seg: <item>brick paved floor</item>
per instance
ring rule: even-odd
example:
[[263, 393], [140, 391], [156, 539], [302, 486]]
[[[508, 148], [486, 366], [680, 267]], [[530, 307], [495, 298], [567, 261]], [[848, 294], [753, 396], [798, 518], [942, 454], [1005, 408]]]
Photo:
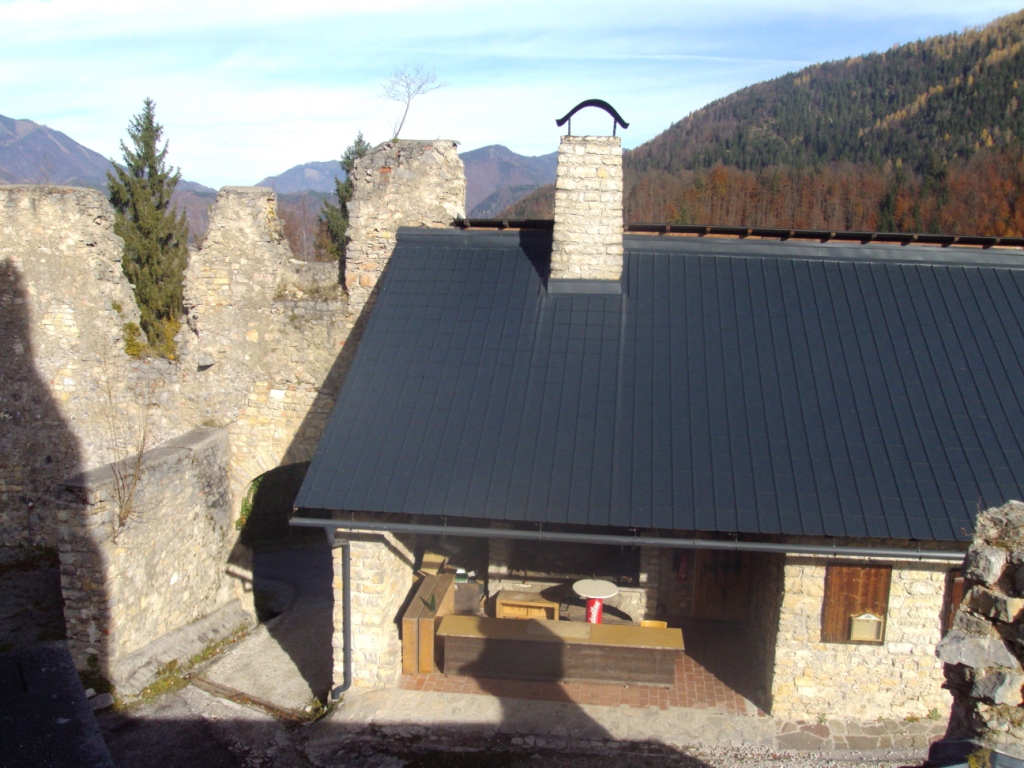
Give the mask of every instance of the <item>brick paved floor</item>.
[[730, 714], [746, 714], [754, 710], [748, 699], [756, 696], [756, 677], [750, 663], [751, 656], [744, 640], [746, 634], [729, 627], [716, 627], [717, 631], [705, 632], [695, 628], [683, 630], [688, 651], [678, 654], [675, 669], [675, 683], [672, 687], [585, 682], [538, 682], [446, 675], [442, 673], [403, 675], [399, 684], [402, 689], [430, 692], [476, 694], [535, 700], [558, 701], [587, 705], [675, 708], [718, 709]]

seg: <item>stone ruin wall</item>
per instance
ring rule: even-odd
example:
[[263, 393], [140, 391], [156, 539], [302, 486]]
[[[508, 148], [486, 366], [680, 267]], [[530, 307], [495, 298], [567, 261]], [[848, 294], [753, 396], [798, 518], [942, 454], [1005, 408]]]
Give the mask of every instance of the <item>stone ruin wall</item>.
[[101, 193], [94, 190], [46, 186], [0, 186], [0, 340], [3, 362], [0, 368], [0, 539], [6, 544], [56, 544], [56, 510], [51, 489], [83, 467], [98, 465], [114, 459], [110, 419], [117, 419], [123, 404], [130, 360], [123, 352], [122, 326], [139, 318], [132, 291], [120, 268], [122, 241], [112, 233], [114, 213]]
[[887, 718], [926, 720], [934, 710], [943, 720], [949, 710], [950, 696], [943, 688], [942, 664], [935, 658], [935, 649], [940, 639], [940, 626], [948, 564], [893, 562], [885, 638], [883, 645], [832, 643], [821, 643], [821, 621], [827, 560], [786, 555], [783, 594], [777, 636], [772, 691], [772, 715], [778, 719], [816, 721], [822, 718], [846, 718], [863, 721]]
[[966, 558], [964, 571], [966, 595], [953, 620], [953, 626], [938, 646], [936, 654], [945, 665], [946, 684], [954, 697], [948, 738], [969, 740], [982, 747], [996, 750], [1018, 760], [1024, 759], [1024, 704], [1022, 698], [1024, 647], [1024, 503], [1012, 501], [1001, 507], [983, 511], [977, 518], [974, 540]]
[[345, 283], [350, 299], [351, 315], [357, 320], [368, 303], [372, 305], [373, 291], [394, 247], [398, 227], [446, 227], [455, 219], [465, 217], [465, 179], [463, 165], [457, 154], [457, 143], [449, 140], [424, 141], [412, 140], [392, 140], [376, 147], [356, 163], [352, 173], [353, 197], [348, 204], [349, 220], [345, 272]]
[[235, 510], [253, 478], [279, 465], [309, 461], [341, 385], [335, 366], [348, 334], [345, 294], [339, 283], [337, 265], [293, 261], [276, 209], [276, 196], [267, 188], [225, 187], [211, 210], [209, 228], [201, 247], [192, 255], [185, 277], [186, 323], [176, 339], [180, 357], [176, 375], [194, 424], [211, 424], [227, 428], [231, 447], [230, 482], [232, 503]]
[[[401, 141], [381, 145], [363, 160], [364, 183], [356, 185], [350, 259], [345, 272], [356, 300], [350, 302], [339, 282], [338, 265], [293, 261], [276, 213], [276, 198], [270, 189], [227, 187], [217, 196], [205, 241], [191, 253], [185, 288], [186, 320], [177, 338], [178, 360], [132, 359], [124, 353], [123, 325], [139, 319], [131, 288], [119, 267], [123, 243], [113, 232], [113, 210], [98, 190], [31, 186], [0, 187], [0, 325], [7, 363], [0, 370], [0, 528], [3, 543], [55, 545], [69, 564], [62, 577], [65, 591], [97, 594], [98, 575], [82, 565], [81, 552], [102, 552], [109, 544], [87, 520], [101, 514], [96, 501], [69, 503], [60, 486], [71, 477], [131, 454], [130, 434], [147, 428], [146, 448], [156, 448], [198, 426], [223, 428], [227, 432], [224, 504], [231, 517], [231, 597], [251, 609], [251, 572], [232, 525], [251, 479], [277, 466], [310, 460], [356, 346], [348, 339], [391, 251], [398, 225], [445, 226], [464, 213], [465, 180], [453, 141]], [[93, 561], [106, 575], [102, 581], [133, 583], [131, 574], [145, 573], [159, 583], [174, 578], [151, 545], [141, 561], [127, 566], [105, 556]], [[172, 590], [155, 593], [149, 609], [159, 626], [132, 619], [142, 635], [173, 630], [186, 618]], [[229, 565], [221, 535], [203, 541], [204, 556], [221, 563], [210, 583]], [[67, 615], [69, 628], [87, 622], [88, 599]], [[111, 658], [139, 653], [123, 631]], [[388, 660], [371, 677], [382, 681], [391, 674]], [[229, 598], [216, 589], [221, 606]], [[173, 507], [165, 497], [159, 509]]]

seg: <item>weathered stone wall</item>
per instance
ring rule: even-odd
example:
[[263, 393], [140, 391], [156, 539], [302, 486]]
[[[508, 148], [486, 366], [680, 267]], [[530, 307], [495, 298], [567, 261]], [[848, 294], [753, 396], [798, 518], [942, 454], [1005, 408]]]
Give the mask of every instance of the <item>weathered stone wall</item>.
[[783, 719], [814, 720], [821, 716], [844, 717], [864, 721], [883, 717], [910, 718], [926, 717], [930, 711], [948, 712], [950, 695], [942, 690], [943, 677], [940, 664], [933, 653], [938, 642], [947, 566], [940, 564], [893, 562], [892, 576], [884, 645], [821, 643], [821, 619], [827, 561], [793, 556], [785, 557], [784, 591], [776, 645], [772, 695], [772, 716]]
[[252, 478], [282, 464], [309, 461], [340, 388], [339, 358], [348, 333], [344, 298], [335, 264], [309, 264], [293, 260], [276, 213], [276, 195], [267, 188], [225, 187], [211, 211], [208, 233], [201, 247], [193, 254], [186, 272], [185, 301], [188, 320], [177, 338], [183, 399], [194, 423], [214, 423], [227, 427], [232, 450], [230, 473], [232, 503], [236, 507]]
[[623, 230], [623, 187], [621, 141], [618, 137], [596, 136], [563, 136], [559, 145], [555, 192], [554, 225], [550, 277], [554, 279], [586, 279], [617, 280], [621, 277], [623, 254], [622, 236]]
[[141, 464], [134, 459], [88, 471], [69, 481], [66, 503], [58, 515], [62, 586], [69, 647], [78, 669], [94, 666], [124, 693], [134, 693], [149, 683], [155, 673], [144, 650], [165, 636], [237, 602], [236, 574], [231, 567], [236, 538], [227, 492], [228, 440], [225, 430], [199, 428], [143, 454]]
[[109, 419], [116, 415], [129, 361], [123, 350], [122, 328], [125, 322], [139, 320], [132, 291], [120, 268], [122, 241], [112, 233], [113, 212], [100, 191], [46, 186], [0, 186], [0, 340], [3, 362], [0, 366], [0, 539], [7, 544], [56, 544], [56, 530], [52, 488], [82, 467], [108, 462], [115, 456]]
[[[415, 539], [386, 533], [378, 535], [354, 535], [349, 537], [351, 560], [352, 676], [353, 688], [386, 688], [395, 686], [401, 673], [400, 615], [410, 595], [414, 581]], [[336, 546], [333, 551], [334, 573], [334, 687], [341, 685], [344, 678], [344, 615], [342, 549]]]
[[345, 283], [350, 298], [349, 313], [353, 322], [361, 315], [368, 302], [392, 252], [398, 227], [446, 227], [455, 219], [465, 218], [465, 179], [463, 165], [453, 141], [392, 140], [376, 147], [357, 162], [352, 173], [353, 195], [348, 205], [349, 220], [345, 270]]
[[[113, 212], [99, 191], [41, 187], [1, 187], [0, 196], [0, 324], [11, 364], [0, 367], [0, 522], [5, 543], [57, 543], [58, 487], [71, 476], [133, 454], [144, 434], [148, 449], [200, 425], [222, 425], [228, 432], [227, 463], [219, 479], [225, 512], [234, 520], [247, 485], [255, 476], [280, 465], [309, 459], [335, 399], [346, 359], [343, 346], [349, 330], [337, 265], [300, 263], [292, 260], [275, 213], [275, 196], [267, 189], [225, 188], [212, 212], [208, 237], [192, 255], [185, 286], [188, 314], [178, 339], [178, 360], [131, 359], [124, 353], [123, 324], [139, 319], [133, 296], [120, 268], [122, 243], [113, 233]], [[64, 584], [70, 595], [69, 633], [92, 646], [97, 626], [124, 621], [98, 597], [113, 584], [132, 580], [98, 547], [88, 566], [97, 570], [77, 581], [82, 558], [62, 539], [60, 549], [73, 559]], [[218, 538], [192, 539], [216, 592], [226, 589], [251, 610], [245, 549], [235, 546], [238, 532], [228, 525], [229, 547]], [[116, 630], [99, 654], [78, 653], [76, 661], [97, 655], [119, 681], [127, 680], [116, 665], [139, 640]], [[177, 506], [155, 489], [138, 499], [139, 521], [150, 520]], [[187, 619], [170, 609], [163, 624], [137, 630], [153, 640]], [[93, 521], [108, 513], [90, 503], [82, 507]], [[65, 526], [87, 525], [66, 509]], [[89, 538], [80, 529], [73, 537], [80, 547]], [[238, 578], [221, 580], [228, 567]], [[193, 601], [202, 611], [205, 598]]]
[[954, 699], [948, 737], [969, 739], [1018, 759], [1024, 759], [1024, 712], [1021, 689], [1024, 684], [1024, 550], [1024, 503], [1013, 501], [1001, 507], [987, 510], [978, 516], [974, 540], [965, 560], [965, 585], [969, 590], [955, 615], [952, 627], [937, 649], [937, 657], [946, 663], [945, 676]]

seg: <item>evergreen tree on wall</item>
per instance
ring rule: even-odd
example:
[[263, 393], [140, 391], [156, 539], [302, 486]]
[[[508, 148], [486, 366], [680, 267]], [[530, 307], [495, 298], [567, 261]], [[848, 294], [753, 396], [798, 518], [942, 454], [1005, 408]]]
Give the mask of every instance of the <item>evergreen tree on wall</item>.
[[132, 119], [128, 129], [131, 147], [121, 142], [124, 168], [115, 164], [116, 175], [108, 173], [109, 199], [116, 212], [115, 232], [125, 240], [122, 270], [133, 285], [142, 328], [153, 351], [161, 356], [173, 357], [173, 339], [183, 312], [183, 274], [188, 262], [188, 227], [184, 214], [171, 207], [171, 196], [180, 178], [180, 170], [166, 166], [167, 143], [160, 147], [163, 127], [155, 121], [155, 103], [147, 97], [142, 111]]
[[366, 155], [371, 148], [359, 131], [355, 140], [345, 151], [341, 159], [340, 164], [345, 174], [344, 180], [335, 177], [337, 206], [326, 200], [322, 208], [320, 220], [324, 238], [324, 248], [332, 259], [344, 259], [348, 218], [347, 204], [353, 194], [353, 182], [351, 176], [356, 161]]

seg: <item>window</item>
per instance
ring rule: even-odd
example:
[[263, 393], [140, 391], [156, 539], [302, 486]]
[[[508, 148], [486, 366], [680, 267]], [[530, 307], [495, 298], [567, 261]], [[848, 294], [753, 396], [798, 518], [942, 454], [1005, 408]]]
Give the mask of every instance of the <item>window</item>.
[[881, 565], [849, 565], [829, 564], [826, 571], [821, 636], [822, 642], [881, 644], [884, 640], [885, 628], [891, 579], [891, 566]]

